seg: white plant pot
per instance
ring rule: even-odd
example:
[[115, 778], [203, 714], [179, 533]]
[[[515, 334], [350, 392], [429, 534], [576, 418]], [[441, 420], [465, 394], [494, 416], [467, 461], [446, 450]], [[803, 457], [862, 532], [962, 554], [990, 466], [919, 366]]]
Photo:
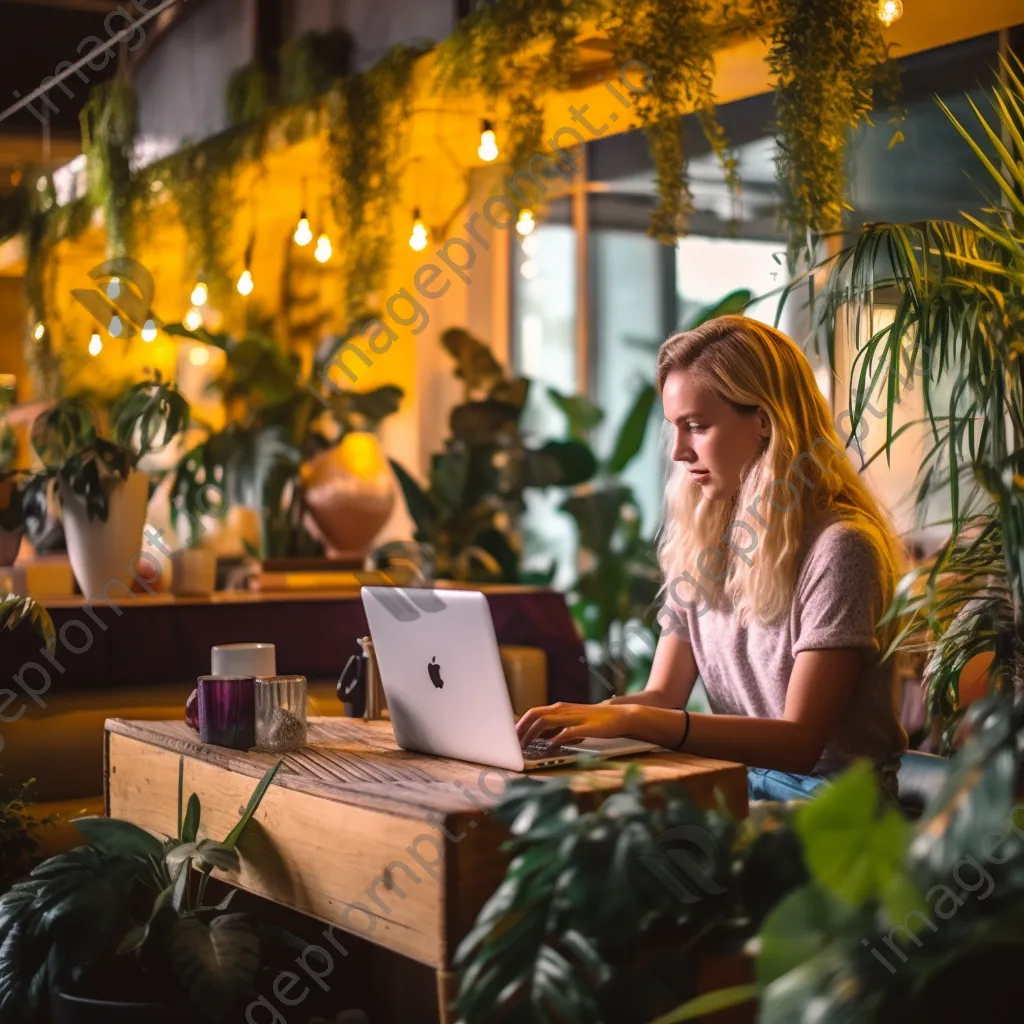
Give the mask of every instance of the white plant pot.
[[182, 549], [173, 556], [172, 562], [173, 566], [171, 584], [171, 592], [177, 596], [208, 596], [214, 592], [216, 573], [216, 554], [213, 550], [205, 548]]
[[[130, 587], [136, 580], [131, 563], [139, 564], [138, 554], [144, 550], [143, 531], [146, 519], [149, 480], [146, 474], [133, 470], [125, 481], [117, 480], [108, 496], [108, 516], [106, 521], [88, 518], [84, 499], [73, 493], [63, 478], [59, 478], [59, 489], [68, 554], [75, 577], [85, 597], [104, 593], [111, 582], [119, 580]], [[109, 592], [113, 598], [124, 593], [121, 587], [113, 586]]]

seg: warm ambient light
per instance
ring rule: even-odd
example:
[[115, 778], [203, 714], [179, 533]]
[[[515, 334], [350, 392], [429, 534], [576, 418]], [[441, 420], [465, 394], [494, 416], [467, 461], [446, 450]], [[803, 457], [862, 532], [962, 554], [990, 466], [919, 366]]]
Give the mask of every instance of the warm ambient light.
[[293, 237], [295, 242], [301, 247], [307, 246], [313, 240], [313, 235], [308, 217], [305, 211], [303, 210]]
[[103, 345], [99, 333], [93, 333], [89, 343], [88, 349], [90, 356], [97, 356], [102, 351]]
[[192, 348], [189, 354], [189, 359], [193, 366], [202, 366], [209, 362], [210, 356], [208, 351], [203, 345], [198, 347]]
[[146, 343], [152, 342], [157, 336], [157, 328], [154, 319], [147, 319], [142, 328], [140, 334], [142, 341]]
[[490, 162], [494, 160], [499, 154], [492, 122], [488, 120], [483, 120], [482, 125], [480, 144], [478, 148], [478, 155], [482, 160]]
[[254, 288], [254, 284], [252, 275], [249, 269], [244, 269], [239, 278], [236, 287], [237, 291], [243, 296], [247, 296], [251, 294]]
[[196, 330], [203, 325], [203, 317], [201, 311], [197, 308], [193, 306], [188, 310], [183, 319], [183, 323], [186, 328], [191, 331]]
[[333, 253], [333, 248], [327, 233], [323, 233], [318, 237], [316, 248], [314, 254], [316, 260], [322, 264], [329, 261]]
[[205, 305], [208, 300], [209, 295], [207, 285], [200, 279], [196, 284], [191, 294], [190, 300], [194, 306], [199, 307]]
[[33, 336], [36, 341], [41, 341], [45, 334], [46, 330], [45, 325], [41, 322], [37, 322], [33, 332]]
[[540, 241], [536, 234], [531, 234], [523, 238], [521, 245], [523, 253], [528, 256], [532, 256], [536, 254], [539, 249]]
[[425, 225], [421, 218], [418, 207], [413, 213], [414, 221], [412, 231], [409, 242], [411, 248], [415, 251], [422, 251], [426, 246], [428, 242], [428, 233]]
[[516, 225], [516, 229], [519, 234], [524, 237], [532, 233], [536, 225], [532, 211], [527, 207], [520, 211]]
[[903, 15], [903, 5], [902, 0], [881, 0], [878, 4], [878, 16], [885, 27], [889, 27]]

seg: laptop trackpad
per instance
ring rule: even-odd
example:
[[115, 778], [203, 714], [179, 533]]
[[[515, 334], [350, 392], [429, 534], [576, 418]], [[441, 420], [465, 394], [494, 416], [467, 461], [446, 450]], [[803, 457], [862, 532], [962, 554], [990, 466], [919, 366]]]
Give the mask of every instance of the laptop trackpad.
[[608, 755], [618, 753], [628, 753], [659, 749], [657, 745], [643, 741], [626, 738], [595, 738], [591, 737], [577, 742], [563, 745], [563, 749], [569, 751], [583, 751], [598, 754]]

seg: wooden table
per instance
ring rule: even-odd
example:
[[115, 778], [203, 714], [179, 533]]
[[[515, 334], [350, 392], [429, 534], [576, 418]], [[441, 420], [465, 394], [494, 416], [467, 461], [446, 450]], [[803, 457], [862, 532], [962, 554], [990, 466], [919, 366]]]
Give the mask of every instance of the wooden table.
[[[441, 1021], [451, 1020], [446, 1008], [453, 995], [452, 959], [457, 946], [504, 875], [509, 860], [498, 849], [508, 832], [488, 812], [515, 773], [398, 749], [389, 722], [322, 718], [311, 720], [309, 746], [286, 756], [241, 845], [242, 867], [231, 883], [329, 924], [323, 947], [340, 939], [333, 926], [423, 963], [436, 971]], [[185, 723], [109, 720], [105, 724], [105, 796], [107, 813], [166, 836], [176, 832], [178, 758], [184, 756], [184, 793], [200, 795], [204, 834], [220, 839], [230, 831], [258, 780], [277, 756], [203, 745]], [[655, 753], [610, 762], [598, 769], [576, 773], [572, 785], [582, 792], [619, 788], [626, 763], [642, 763], [645, 783], [682, 782], [701, 806], [714, 806], [713, 790], [719, 788], [733, 814], [742, 818], [747, 812], [746, 772], [742, 765], [679, 754]], [[558, 768], [532, 774], [543, 777], [574, 773], [574, 769]]]

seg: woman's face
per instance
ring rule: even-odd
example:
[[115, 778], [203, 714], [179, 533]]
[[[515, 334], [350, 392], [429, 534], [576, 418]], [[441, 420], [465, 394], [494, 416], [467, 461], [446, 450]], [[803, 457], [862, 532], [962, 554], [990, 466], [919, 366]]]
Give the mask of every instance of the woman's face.
[[684, 464], [695, 486], [699, 486], [707, 500], [729, 500], [739, 491], [742, 469], [762, 448], [771, 428], [767, 416], [760, 408], [750, 413], [741, 412], [697, 381], [689, 371], [670, 372], [665, 382], [662, 395], [665, 418], [674, 428], [673, 460]]

